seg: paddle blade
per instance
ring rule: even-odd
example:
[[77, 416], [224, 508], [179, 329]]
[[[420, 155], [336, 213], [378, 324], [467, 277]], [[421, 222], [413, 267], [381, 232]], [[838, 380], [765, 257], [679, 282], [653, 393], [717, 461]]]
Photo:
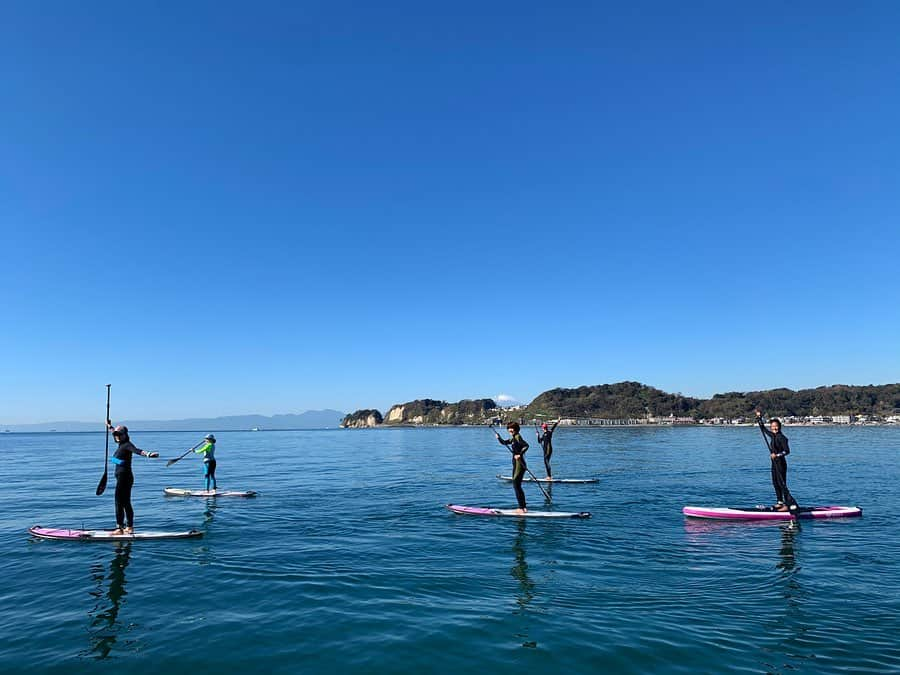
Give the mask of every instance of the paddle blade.
[[108, 473], [109, 472], [105, 471], [97, 487], [96, 491], [96, 495], [99, 496], [103, 494], [106, 488], [108, 479]]
[[179, 458], [174, 458], [176, 459], [171, 459], [167, 461], [166, 467], [168, 467], [177, 462]]

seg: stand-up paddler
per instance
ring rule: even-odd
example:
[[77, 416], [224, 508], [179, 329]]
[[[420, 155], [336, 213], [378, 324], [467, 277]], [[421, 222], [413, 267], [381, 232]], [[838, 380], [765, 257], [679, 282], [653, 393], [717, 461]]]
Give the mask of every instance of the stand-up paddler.
[[541, 424], [540, 430], [536, 430], [537, 440], [543, 450], [543, 456], [546, 472], [546, 477], [552, 480], [552, 473], [550, 461], [553, 453], [552, 437], [555, 430], [561, 421], [558, 419], [551, 427], [545, 422]]
[[777, 501], [773, 508], [779, 511], [795, 510], [799, 507], [787, 487], [787, 466], [786, 457], [790, 452], [788, 439], [782, 432], [782, 425], [779, 419], [775, 418], [771, 419], [767, 429], [762, 417], [761, 412], [757, 409], [756, 414], [758, 424], [765, 438], [770, 451], [772, 481]]
[[205, 443], [193, 451], [203, 456], [204, 475], [206, 482], [206, 490], [209, 491], [211, 486], [214, 492], [217, 488], [215, 474], [217, 463], [215, 457], [215, 448], [216, 440], [214, 434], [208, 434], [205, 438]]
[[527, 468], [524, 456], [529, 447], [528, 443], [523, 439], [520, 433], [520, 427], [518, 423], [512, 422], [507, 425], [507, 430], [510, 435], [510, 439], [503, 439], [495, 432], [498, 441], [502, 444], [508, 447], [512, 455], [512, 469], [513, 485], [518, 505], [518, 510], [521, 514], [527, 512], [525, 495], [522, 486], [522, 482]]
[[110, 460], [115, 466], [116, 487], [115, 492], [116, 529], [111, 532], [115, 535], [133, 534], [134, 520], [133, 508], [131, 502], [131, 493], [134, 482], [134, 475], [132, 471], [132, 459], [133, 455], [155, 458], [159, 456], [157, 452], [150, 452], [139, 449], [130, 441], [127, 427], [120, 425], [113, 427], [111, 420], [107, 420], [107, 427], [112, 430], [113, 438], [118, 446]]

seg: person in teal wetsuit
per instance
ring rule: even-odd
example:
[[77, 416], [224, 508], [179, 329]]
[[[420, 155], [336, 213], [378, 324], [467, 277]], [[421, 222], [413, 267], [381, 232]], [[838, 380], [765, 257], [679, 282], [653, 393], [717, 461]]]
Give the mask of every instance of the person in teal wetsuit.
[[206, 481], [206, 490], [209, 491], [211, 485], [214, 492], [217, 488], [215, 473], [216, 468], [215, 449], [216, 440], [214, 434], [208, 434], [204, 440], [207, 441], [193, 452], [203, 455], [204, 474]]

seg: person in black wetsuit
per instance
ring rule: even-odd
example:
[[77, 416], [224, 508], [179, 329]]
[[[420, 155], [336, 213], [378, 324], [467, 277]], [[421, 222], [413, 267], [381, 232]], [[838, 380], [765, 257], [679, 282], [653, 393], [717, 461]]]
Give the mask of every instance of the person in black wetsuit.
[[779, 511], [797, 510], [798, 505], [787, 488], [787, 466], [786, 457], [790, 452], [788, 439], [781, 431], [782, 426], [780, 420], [774, 418], [770, 420], [768, 430], [762, 418], [761, 411], [757, 410], [756, 415], [758, 424], [764, 435], [770, 451], [772, 481], [777, 501], [773, 508]]
[[130, 440], [127, 427], [120, 425], [113, 427], [112, 422], [107, 419], [107, 427], [112, 430], [113, 437], [118, 446], [110, 460], [115, 466], [116, 487], [115, 492], [115, 503], [117, 528], [113, 530], [113, 534], [133, 534], [134, 518], [131, 500], [131, 493], [134, 482], [134, 477], [131, 466], [133, 454], [153, 458], [159, 457], [158, 452], [148, 452], [140, 449], [133, 445]]
[[520, 433], [520, 427], [518, 423], [512, 422], [507, 425], [507, 430], [510, 435], [510, 439], [504, 439], [495, 431], [498, 441], [509, 448], [512, 455], [512, 470], [513, 484], [518, 506], [518, 510], [521, 514], [527, 512], [525, 496], [522, 486], [522, 482], [526, 471], [526, 465], [524, 455], [529, 447], [528, 443], [523, 439]]
[[546, 422], [542, 423], [540, 431], [536, 430], [537, 440], [543, 450], [543, 455], [547, 478], [552, 480], [552, 474], [550, 462], [553, 453], [552, 438], [553, 433], [561, 421], [559, 419], [550, 427]]

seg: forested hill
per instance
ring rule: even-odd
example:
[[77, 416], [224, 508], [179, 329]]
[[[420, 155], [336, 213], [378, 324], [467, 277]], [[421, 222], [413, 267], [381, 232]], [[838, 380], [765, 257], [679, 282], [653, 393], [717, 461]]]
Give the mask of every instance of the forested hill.
[[670, 393], [636, 382], [620, 382], [620, 383], [578, 387], [573, 389], [558, 388], [547, 391], [535, 398], [527, 408], [528, 412], [537, 415], [583, 418], [593, 417], [617, 419], [675, 415], [680, 416], [692, 415], [703, 400]]
[[526, 409], [528, 414], [535, 415], [590, 418], [638, 418], [674, 416], [693, 417], [697, 419], [721, 417], [729, 418], [752, 415], [755, 409], [760, 407], [769, 416], [799, 416], [841, 414], [863, 414], [890, 415], [900, 411], [900, 384], [876, 385], [835, 385], [795, 391], [787, 388], [749, 392], [732, 392], [714, 395], [711, 399], [703, 399], [668, 393], [637, 382], [620, 383], [578, 387], [571, 389], [552, 389], [537, 396]]

